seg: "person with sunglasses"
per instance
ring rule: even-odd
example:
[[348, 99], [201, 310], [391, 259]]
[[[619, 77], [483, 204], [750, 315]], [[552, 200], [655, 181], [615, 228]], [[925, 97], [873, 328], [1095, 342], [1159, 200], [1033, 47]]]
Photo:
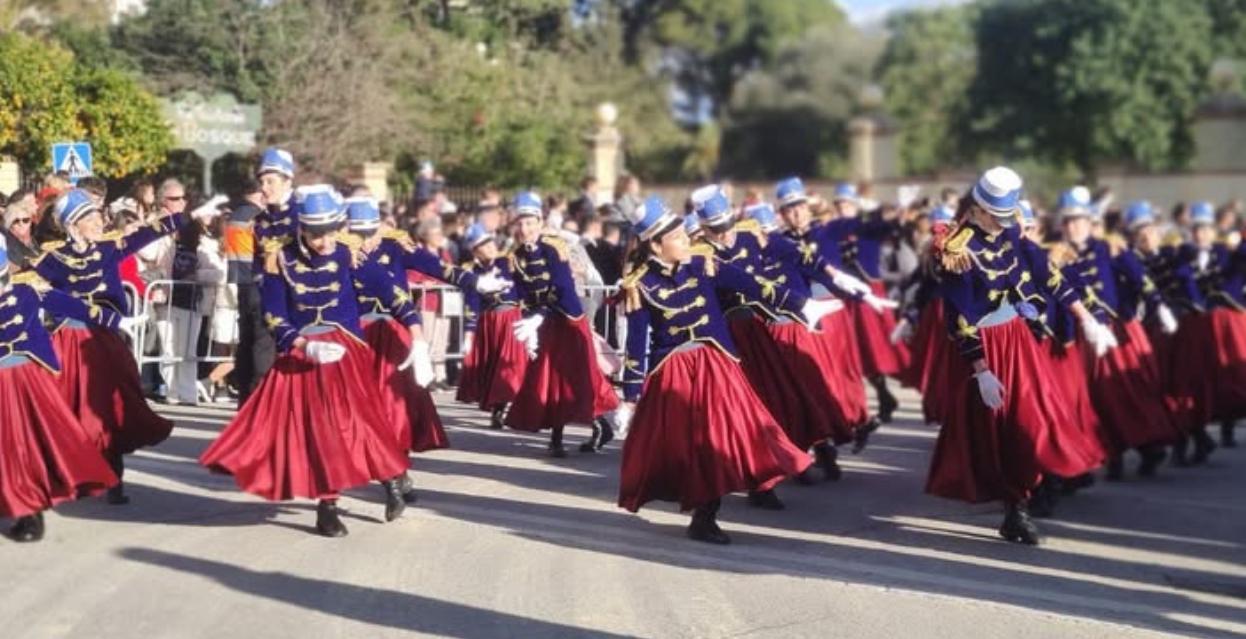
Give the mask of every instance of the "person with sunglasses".
[[34, 228], [35, 196], [34, 192], [22, 189], [15, 192], [9, 197], [3, 218], [4, 225], [2, 233], [8, 247], [9, 269], [14, 272], [19, 272], [27, 269], [32, 261], [39, 255], [39, 250], [34, 238]]

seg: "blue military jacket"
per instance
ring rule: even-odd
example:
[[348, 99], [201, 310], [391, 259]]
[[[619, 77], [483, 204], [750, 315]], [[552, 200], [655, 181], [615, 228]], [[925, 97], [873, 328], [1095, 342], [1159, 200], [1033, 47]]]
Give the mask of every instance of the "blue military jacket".
[[[473, 288], [464, 288], [465, 296], [465, 331], [476, 331], [480, 315], [487, 312], [506, 306], [517, 306], [520, 301], [520, 296], [515, 287], [503, 291], [486, 294], [479, 293]], [[499, 257], [487, 264], [483, 263], [478, 260], [473, 260], [470, 265], [469, 270], [477, 276], [496, 271], [499, 276], [513, 281], [514, 277], [510, 270], [511, 262], [507, 257]]]
[[519, 244], [511, 253], [509, 259], [516, 294], [519, 298], [524, 315], [529, 316], [536, 314], [545, 315], [552, 311], [558, 312], [571, 319], [580, 319], [583, 315], [583, 309], [577, 293], [574, 280], [568, 260], [567, 248], [561, 238], [545, 235], [532, 244]]
[[14, 283], [0, 297], [0, 368], [22, 356], [53, 372], [60, 371], [60, 363], [53, 348], [49, 334], [41, 320], [40, 310], [56, 317], [71, 319], [112, 329], [117, 327], [121, 316], [111, 309], [85, 303], [71, 296], [51, 288], [33, 273], [14, 276]]

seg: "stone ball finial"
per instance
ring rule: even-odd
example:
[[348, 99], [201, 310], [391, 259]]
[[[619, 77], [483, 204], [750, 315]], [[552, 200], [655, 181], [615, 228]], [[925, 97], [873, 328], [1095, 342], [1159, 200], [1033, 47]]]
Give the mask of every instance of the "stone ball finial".
[[877, 84], [871, 83], [863, 87], [858, 96], [858, 102], [861, 107], [866, 110], [872, 110], [882, 108], [884, 100], [884, 93], [882, 87]]
[[599, 126], [606, 127], [613, 126], [617, 120], [618, 116], [618, 109], [612, 102], [605, 102], [598, 105], [596, 109], [596, 119]]

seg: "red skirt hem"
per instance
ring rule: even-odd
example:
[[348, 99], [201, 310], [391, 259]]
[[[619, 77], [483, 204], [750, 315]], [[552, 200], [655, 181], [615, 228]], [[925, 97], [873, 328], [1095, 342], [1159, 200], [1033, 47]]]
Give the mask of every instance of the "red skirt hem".
[[465, 358], [456, 399], [461, 402], [475, 403], [483, 410], [490, 410], [513, 401], [522, 385], [528, 363], [528, 357], [522, 344], [514, 338], [512, 324], [523, 317], [517, 306], [498, 311], [486, 311], [480, 315], [471, 350]]
[[552, 313], [542, 324], [539, 331], [539, 353], [527, 368], [524, 380], [506, 417], [505, 424], [516, 430], [535, 432], [572, 423], [586, 424], [618, 407], [618, 396], [598, 366], [595, 347], [585, 319], [572, 320]]
[[400, 323], [392, 319], [370, 321], [364, 324], [364, 334], [373, 355], [372, 368], [376, 375], [379, 400], [382, 405], [389, 425], [394, 428], [404, 451], [422, 452], [449, 447], [448, 439], [431, 393], [416, 383], [410, 370], [399, 371], [398, 367], [408, 356], [412, 342], [409, 331]]

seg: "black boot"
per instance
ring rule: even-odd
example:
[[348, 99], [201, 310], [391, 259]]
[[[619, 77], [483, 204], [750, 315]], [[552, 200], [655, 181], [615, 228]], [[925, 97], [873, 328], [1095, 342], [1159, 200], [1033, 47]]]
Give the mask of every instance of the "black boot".
[[821, 467], [825, 481], [839, 481], [842, 476], [842, 472], [837, 462], [838, 453], [836, 448], [828, 443], [824, 442], [815, 446], [814, 450], [817, 463]]
[[1189, 436], [1183, 436], [1172, 446], [1172, 465], [1179, 467], [1188, 467], [1190, 463], [1188, 456], [1188, 451], [1190, 440]]
[[506, 404], [496, 406], [492, 411], [490, 422], [490, 428], [496, 430], [501, 430], [504, 426], [504, 418], [506, 410]]
[[1123, 477], [1123, 459], [1121, 453], [1117, 453], [1109, 456], [1106, 467], [1105, 478], [1108, 481], [1120, 481]]
[[999, 530], [1000, 537], [1012, 542], [1018, 542], [1028, 545], [1039, 545], [1041, 541], [1041, 536], [1036, 525], [1032, 522], [1025, 502], [1020, 502], [1008, 506], [1004, 520]]
[[114, 473], [118, 479], [118, 483], [114, 486], [108, 489], [106, 495], [106, 503], [113, 505], [125, 505], [130, 503], [130, 498], [125, 494], [124, 485], [122, 479], [124, 472], [124, 462], [121, 454], [110, 454], [108, 457], [109, 463]]
[[550, 457], [557, 458], [565, 458], [567, 454], [562, 442], [563, 434], [563, 425], [552, 428], [548, 449]]
[[765, 491], [750, 491], [748, 494], [748, 501], [751, 506], [767, 510], [777, 511], [785, 509], [785, 505], [778, 497], [773, 489]]
[[1139, 453], [1141, 457], [1141, 461], [1138, 468], [1138, 475], [1142, 477], [1153, 477], [1166, 457], [1166, 451], [1163, 445], [1152, 444], [1139, 448]]
[[401, 477], [391, 480], [383, 481], [382, 485], [386, 493], [386, 499], [385, 518], [387, 522], [391, 522], [400, 517], [405, 510], [406, 506], [401, 486]]
[[613, 429], [608, 420], [603, 417], [599, 417], [593, 420], [592, 427], [592, 434], [589, 439], [581, 444], [579, 450], [584, 453], [593, 453], [599, 451], [608, 443], [614, 439]]
[[721, 501], [717, 499], [712, 502], [695, 510], [690, 525], [687, 530], [687, 534], [690, 539], [720, 545], [730, 544], [730, 538], [717, 526], [716, 517]]
[[1190, 458], [1191, 465], [1199, 465], [1205, 463], [1211, 454], [1215, 450], [1216, 446], [1214, 441], [1204, 428], [1199, 428], [1193, 434], [1194, 451]]
[[880, 375], [869, 378], [869, 382], [874, 389], [877, 397], [879, 406], [878, 415], [879, 420], [883, 423], [891, 423], [894, 411], [898, 408], [898, 401], [890, 391], [887, 386], [887, 381], [885, 376]]
[[346, 536], [349, 533], [347, 529], [339, 518], [336, 500], [321, 500], [318, 505], [317, 510], [317, 516], [316, 529], [319, 535], [333, 538]]
[[1224, 420], [1221, 424], [1221, 445], [1225, 448], [1235, 448], [1237, 444], [1234, 433], [1236, 422], [1235, 420], [1230, 419], [1228, 420]]
[[871, 417], [868, 421], [857, 428], [854, 433], [854, 441], [852, 451], [855, 455], [859, 453], [867, 446], [871, 434], [881, 426], [881, 420], [877, 417]]
[[409, 473], [404, 473], [399, 480], [399, 488], [402, 494], [402, 499], [407, 505], [412, 505], [418, 502], [418, 494], [415, 489], [414, 483]]
[[1052, 475], [1047, 475], [1035, 490], [1028, 504], [1028, 511], [1031, 516], [1038, 518], [1046, 518], [1054, 516], [1056, 508], [1060, 495], [1060, 480]]
[[1062, 481], [1060, 491], [1063, 495], [1068, 496], [1074, 495], [1079, 491], [1093, 486], [1095, 482], [1095, 476], [1091, 473], [1086, 473]]
[[22, 517], [18, 519], [9, 531], [9, 535], [14, 541], [23, 543], [39, 541], [43, 539], [45, 531], [43, 513], [41, 512], [34, 515]]

